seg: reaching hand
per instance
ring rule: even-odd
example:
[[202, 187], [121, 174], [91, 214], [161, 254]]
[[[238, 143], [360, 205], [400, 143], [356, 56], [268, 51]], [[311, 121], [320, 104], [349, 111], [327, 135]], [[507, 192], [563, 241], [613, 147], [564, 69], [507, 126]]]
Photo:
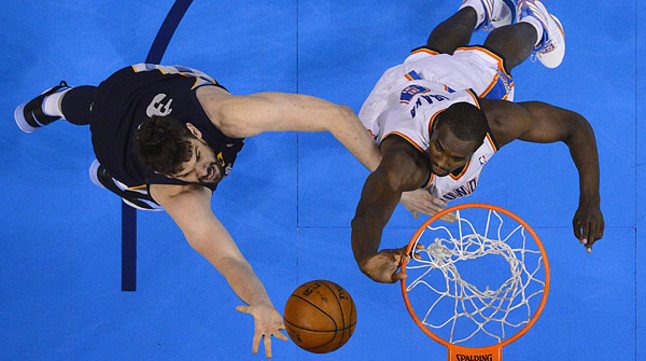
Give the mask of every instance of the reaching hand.
[[[402, 193], [401, 199], [400, 201], [405, 208], [412, 213], [414, 218], [417, 219], [420, 213], [432, 216], [441, 211], [446, 207], [449, 207], [447, 203], [440, 199], [435, 197], [425, 189], [419, 189]], [[452, 222], [458, 220], [454, 213], [449, 213], [440, 218], [445, 221]]]
[[580, 205], [574, 216], [573, 223], [575, 237], [577, 237], [581, 243], [585, 246], [588, 252], [591, 252], [593, 244], [598, 240], [602, 238], [604, 230], [604, 221], [599, 205]]
[[288, 337], [279, 331], [284, 330], [285, 329], [281, 315], [270, 305], [262, 305], [248, 306], [240, 305], [235, 308], [238, 312], [250, 314], [254, 317], [255, 330], [253, 341], [252, 351], [255, 355], [258, 351], [261, 338], [264, 338], [264, 343], [266, 355], [267, 358], [272, 358], [271, 343], [271, 336], [273, 336], [284, 341], [288, 341]]
[[406, 278], [406, 274], [402, 272], [396, 273], [404, 261], [410, 257], [405, 252], [405, 247], [397, 249], [385, 249], [372, 256], [365, 259], [360, 266], [362, 271], [370, 278], [376, 282], [387, 283], [393, 283], [399, 280]]

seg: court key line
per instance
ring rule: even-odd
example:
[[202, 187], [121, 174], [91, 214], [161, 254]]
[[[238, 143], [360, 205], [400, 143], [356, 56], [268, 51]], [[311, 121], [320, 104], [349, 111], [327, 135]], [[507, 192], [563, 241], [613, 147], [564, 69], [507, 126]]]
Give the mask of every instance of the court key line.
[[[129, 206], [122, 202], [122, 292], [132, 292], [136, 291], [137, 281], [137, 217], [136, 209]], [[159, 64], [177, 27], [193, 0], [176, 0], [162, 24], [150, 49], [145, 61], [146, 63]]]

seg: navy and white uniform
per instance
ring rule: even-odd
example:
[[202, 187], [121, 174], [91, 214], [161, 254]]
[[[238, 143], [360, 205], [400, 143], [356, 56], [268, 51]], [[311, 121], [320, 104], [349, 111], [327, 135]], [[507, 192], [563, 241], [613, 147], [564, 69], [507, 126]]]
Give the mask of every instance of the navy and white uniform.
[[[361, 121], [379, 144], [388, 136], [397, 136], [407, 141], [427, 157], [435, 119], [453, 103], [466, 102], [478, 107], [478, 98], [513, 99], [513, 82], [504, 69], [502, 59], [484, 48], [459, 48], [453, 55], [441, 54], [427, 48], [420, 48], [413, 51], [403, 64], [393, 67], [385, 72], [365, 102], [359, 114]], [[449, 175], [441, 177], [431, 173], [425, 186], [435, 197], [448, 201], [469, 195], [476, 189], [481, 170], [498, 149], [495, 140], [489, 130], [482, 143], [465, 166]]]
[[[133, 135], [143, 120], [153, 116], [170, 116], [183, 123], [192, 123], [202, 134], [204, 140], [213, 150], [217, 158], [224, 164], [225, 174], [230, 173], [238, 153], [243, 147], [244, 139], [226, 137], [218, 128], [214, 126], [198, 101], [195, 90], [199, 87], [209, 85], [223, 87], [206, 74], [196, 70], [179, 66], [164, 66], [149, 64], [138, 64], [120, 70], [99, 85], [92, 107], [92, 118], [90, 122], [94, 151], [103, 171], [99, 176], [102, 184], [125, 199], [138, 196], [155, 208], [159, 208], [149, 194], [149, 184], [189, 184], [183, 181], [166, 177], [156, 173], [140, 161], [136, 153]], [[112, 177], [115, 184], [106, 184], [105, 178]], [[214, 191], [216, 186], [208, 186]]]

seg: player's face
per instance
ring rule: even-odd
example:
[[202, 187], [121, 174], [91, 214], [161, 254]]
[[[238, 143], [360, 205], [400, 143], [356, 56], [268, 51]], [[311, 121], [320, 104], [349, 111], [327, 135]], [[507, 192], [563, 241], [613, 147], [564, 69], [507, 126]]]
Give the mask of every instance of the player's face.
[[442, 124], [433, 131], [431, 138], [430, 146], [428, 151], [430, 156], [432, 172], [438, 176], [443, 177], [465, 165], [471, 157], [474, 152], [477, 148], [480, 142], [474, 141], [465, 141], [458, 138], [450, 131], [448, 125]]
[[193, 149], [191, 158], [183, 164], [182, 170], [171, 177], [173, 178], [192, 183], [209, 184], [218, 184], [224, 176], [224, 171], [223, 167], [217, 159], [211, 147], [205, 141], [200, 138], [193, 138], [190, 140]]

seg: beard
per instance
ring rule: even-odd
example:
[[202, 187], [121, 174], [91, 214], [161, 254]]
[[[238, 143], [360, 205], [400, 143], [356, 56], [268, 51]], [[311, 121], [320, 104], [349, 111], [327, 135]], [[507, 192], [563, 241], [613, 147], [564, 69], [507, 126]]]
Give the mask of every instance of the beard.
[[200, 184], [209, 185], [214, 185], [219, 183], [223, 179], [225, 174], [224, 172], [224, 168], [215, 162], [212, 162], [208, 168], [208, 175], [198, 180]]
[[198, 179], [199, 183], [205, 185], [216, 185], [224, 178], [225, 174], [225, 170], [223, 165], [219, 164], [218, 159], [213, 148], [207, 143], [202, 139], [199, 140], [208, 148], [209, 155], [214, 161], [209, 164], [208, 168], [208, 172], [206, 176]]

